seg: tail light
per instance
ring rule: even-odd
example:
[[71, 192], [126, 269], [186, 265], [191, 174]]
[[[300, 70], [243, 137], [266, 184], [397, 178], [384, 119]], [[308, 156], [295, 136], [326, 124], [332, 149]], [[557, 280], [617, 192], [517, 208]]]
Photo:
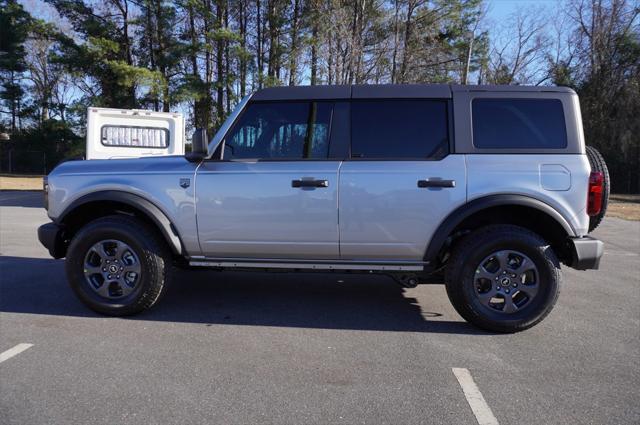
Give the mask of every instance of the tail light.
[[587, 212], [589, 216], [594, 216], [600, 213], [602, 207], [603, 191], [604, 176], [602, 172], [591, 172], [589, 179], [588, 192], [587, 208]]

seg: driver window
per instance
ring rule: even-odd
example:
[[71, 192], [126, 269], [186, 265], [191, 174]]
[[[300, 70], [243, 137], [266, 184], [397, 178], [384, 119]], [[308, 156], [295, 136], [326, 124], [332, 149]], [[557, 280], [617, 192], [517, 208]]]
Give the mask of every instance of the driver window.
[[329, 102], [260, 102], [249, 105], [227, 136], [225, 142], [224, 159], [325, 159], [328, 155], [331, 116], [333, 104]]

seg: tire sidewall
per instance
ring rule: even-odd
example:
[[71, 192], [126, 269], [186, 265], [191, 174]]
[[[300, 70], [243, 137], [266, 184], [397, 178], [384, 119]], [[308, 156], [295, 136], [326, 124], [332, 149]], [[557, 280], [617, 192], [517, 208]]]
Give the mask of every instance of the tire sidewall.
[[[511, 238], [502, 236], [488, 243], [478, 242], [471, 247], [470, 254], [464, 262], [458, 274], [462, 292], [463, 302], [469, 312], [477, 321], [486, 322], [492, 327], [525, 327], [542, 319], [553, 306], [558, 295], [559, 289], [559, 277], [557, 269], [557, 261], [554, 254], [549, 255], [550, 246], [541, 245], [535, 239]], [[511, 250], [520, 252], [530, 258], [536, 266], [538, 273], [538, 292], [533, 300], [519, 311], [509, 314], [492, 311], [481, 303], [475, 294], [475, 272], [481, 261], [490, 255], [501, 250]]]
[[[93, 309], [106, 314], [127, 314], [129, 310], [135, 309], [149, 291], [153, 279], [157, 278], [154, 263], [150, 254], [151, 248], [142, 234], [134, 226], [130, 226], [124, 223], [109, 228], [92, 223], [80, 231], [74, 238], [69, 249], [66, 261], [66, 272], [70, 286], [79, 298]], [[141, 268], [141, 277], [135, 289], [126, 297], [110, 300], [101, 296], [91, 289], [84, 275], [84, 260], [87, 253], [92, 246], [101, 241], [110, 239], [119, 240], [127, 244], [134, 252], [140, 262]]]

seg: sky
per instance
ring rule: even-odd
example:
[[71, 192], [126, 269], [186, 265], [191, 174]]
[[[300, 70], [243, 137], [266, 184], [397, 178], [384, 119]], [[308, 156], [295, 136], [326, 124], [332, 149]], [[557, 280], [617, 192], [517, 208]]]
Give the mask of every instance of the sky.
[[[488, 18], [497, 23], [506, 18], [520, 7], [554, 7], [562, 0], [485, 0], [489, 7], [489, 11]], [[25, 7], [29, 11], [36, 16], [46, 17], [50, 17], [51, 10], [51, 6], [47, 5], [41, 0], [19, 0]]]
[[504, 19], [521, 7], [527, 8], [534, 7], [555, 8], [561, 0], [485, 0], [489, 7], [488, 18], [497, 22], [498, 22]]

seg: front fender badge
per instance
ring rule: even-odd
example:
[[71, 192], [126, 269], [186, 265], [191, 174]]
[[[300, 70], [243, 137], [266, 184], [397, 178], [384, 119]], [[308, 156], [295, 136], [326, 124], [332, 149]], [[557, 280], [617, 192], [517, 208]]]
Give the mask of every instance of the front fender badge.
[[180, 178], [180, 183], [179, 183], [181, 187], [186, 189], [187, 188], [190, 186], [190, 178]]

